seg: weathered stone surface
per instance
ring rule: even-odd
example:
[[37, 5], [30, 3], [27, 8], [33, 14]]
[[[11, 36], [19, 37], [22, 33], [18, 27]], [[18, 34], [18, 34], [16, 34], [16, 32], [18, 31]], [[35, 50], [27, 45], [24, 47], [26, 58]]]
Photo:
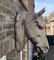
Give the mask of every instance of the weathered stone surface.
[[11, 38], [11, 50], [15, 50], [15, 42], [14, 38]]
[[2, 23], [5, 19], [5, 16], [1, 15], [0, 16], [0, 23], [2, 20]]
[[[15, 1], [14, 1], [14, 4], [13, 1], [10, 0], [3, 0], [0, 2], [2, 8], [0, 9], [1, 12], [5, 13], [5, 14], [9, 14], [14, 16], [17, 11], [18, 8], [18, 1], [16, 0], [17, 2], [16, 2], [17, 4], [14, 5]], [[15, 6], [16, 5], [16, 6]], [[2, 10], [1, 10], [2, 9]]]
[[7, 54], [13, 50], [15, 50], [15, 46], [14, 39], [9, 38], [11, 39], [9, 41], [7, 38], [7, 41], [0, 42], [0, 58], [6, 54]]
[[3, 33], [0, 33], [0, 40], [4, 39], [5, 37], [5, 32], [1, 32]]
[[1, 57], [1, 42], [0, 44], [0, 59]]
[[5, 42], [1, 42], [3, 43], [3, 55], [7, 54], [6, 53], [6, 51], [4, 50], [6, 50], [5, 46]]
[[5, 36], [10, 36], [14, 34], [14, 30], [9, 30], [11, 31], [7, 31], [7, 35]]
[[5, 16], [4, 24], [13, 24], [14, 23], [14, 19], [11, 18], [13, 17], [6, 15]]
[[2, 58], [3, 54], [3, 43], [1, 43], [0, 46], [0, 53], [1, 53], [0, 55]]
[[0, 6], [0, 13], [3, 12], [3, 8], [4, 7]]
[[2, 29], [2, 25], [0, 25], [0, 32]]
[[9, 51], [9, 41], [6, 41], [5, 43], [6, 55]]
[[4, 29], [9, 29], [14, 28], [14, 24], [4, 24]]
[[[15, 52], [12, 53], [11, 51], [14, 50], [15, 50], [15, 46], [14, 33], [14, 28], [13, 30], [14, 26], [14, 22], [15, 20], [10, 17], [14, 17], [15, 18], [16, 13], [18, 10], [18, 0], [0, 0], [0, 24], [1, 22], [0, 27], [0, 58], [4, 56], [6, 54], [7, 54], [9, 55], [7, 60], [20, 60], [20, 54], [16, 54]], [[10, 51], [11, 53], [13, 54], [8, 54]], [[2, 32], [1, 33], [1, 31], [2, 31]], [[18, 59], [18, 57], [19, 57], [19, 58]]]
[[11, 14], [11, 11], [8, 9], [4, 7], [3, 8], [3, 13], [10, 14]]
[[8, 0], [12, 3], [13, 3], [13, 0]]
[[6, 1], [8, 0], [0, 0], [0, 4], [5, 5], [3, 6], [8, 6], [9, 8], [9, 2]]
[[7, 59], [14, 60], [20, 60], [20, 53], [16, 54], [18, 53], [15, 51], [11, 51], [8, 55], [7, 53], [7, 58], [5, 59], [9, 60]]

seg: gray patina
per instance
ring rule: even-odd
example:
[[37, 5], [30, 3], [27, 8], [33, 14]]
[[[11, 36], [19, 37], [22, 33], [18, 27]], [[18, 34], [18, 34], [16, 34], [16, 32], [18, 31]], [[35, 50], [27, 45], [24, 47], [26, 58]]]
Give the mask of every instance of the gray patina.
[[45, 24], [42, 16], [40, 16], [44, 13], [45, 9], [42, 9], [41, 11], [35, 14], [35, 13], [28, 12], [24, 12], [18, 13], [16, 18], [15, 25], [15, 39], [16, 45], [15, 43], [16, 49], [17, 51], [21, 51], [24, 47], [27, 41], [30, 40], [33, 44], [41, 49], [43, 53], [47, 53], [49, 49], [49, 46], [46, 35], [45, 36], [44, 30]]

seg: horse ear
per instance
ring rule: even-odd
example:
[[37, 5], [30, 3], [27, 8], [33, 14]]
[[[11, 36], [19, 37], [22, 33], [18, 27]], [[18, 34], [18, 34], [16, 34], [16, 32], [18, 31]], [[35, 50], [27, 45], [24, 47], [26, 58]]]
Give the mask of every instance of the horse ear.
[[34, 14], [35, 19], [36, 18], [42, 15], [45, 11], [45, 7], [37, 13]]
[[41, 16], [45, 11], [45, 7], [36, 14], [39, 16]]

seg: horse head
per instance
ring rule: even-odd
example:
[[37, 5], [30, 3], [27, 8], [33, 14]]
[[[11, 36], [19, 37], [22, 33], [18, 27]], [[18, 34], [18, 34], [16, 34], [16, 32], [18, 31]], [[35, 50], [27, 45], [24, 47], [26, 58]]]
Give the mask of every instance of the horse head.
[[36, 13], [25, 12], [21, 13], [23, 12], [19, 13], [18, 14], [16, 21], [15, 28], [16, 32], [15, 30], [16, 36], [15, 34], [16, 38], [15, 40], [16, 42], [16, 48], [19, 52], [20, 51], [24, 48], [25, 44], [29, 39], [33, 44], [34, 45], [38, 47], [42, 50], [43, 53], [47, 53], [49, 48], [49, 44], [48, 43], [47, 38], [44, 32], [44, 26], [45, 28], [44, 20], [42, 16], [42, 15], [45, 11], [45, 9], [44, 7], [41, 11], [35, 14]]
[[29, 39], [35, 46], [40, 48], [43, 53], [47, 53], [49, 49], [49, 46], [47, 38], [44, 31], [45, 27], [45, 23], [42, 15], [44, 13], [45, 9], [44, 7], [41, 11], [33, 15], [33, 17], [32, 21], [28, 24], [25, 25], [26, 27], [27, 32], [26, 33]]

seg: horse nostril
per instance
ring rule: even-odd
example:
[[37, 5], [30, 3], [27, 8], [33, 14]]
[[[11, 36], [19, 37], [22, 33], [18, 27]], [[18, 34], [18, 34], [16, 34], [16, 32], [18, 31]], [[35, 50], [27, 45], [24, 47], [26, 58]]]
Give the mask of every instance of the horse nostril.
[[45, 48], [48, 49], [48, 47]]

